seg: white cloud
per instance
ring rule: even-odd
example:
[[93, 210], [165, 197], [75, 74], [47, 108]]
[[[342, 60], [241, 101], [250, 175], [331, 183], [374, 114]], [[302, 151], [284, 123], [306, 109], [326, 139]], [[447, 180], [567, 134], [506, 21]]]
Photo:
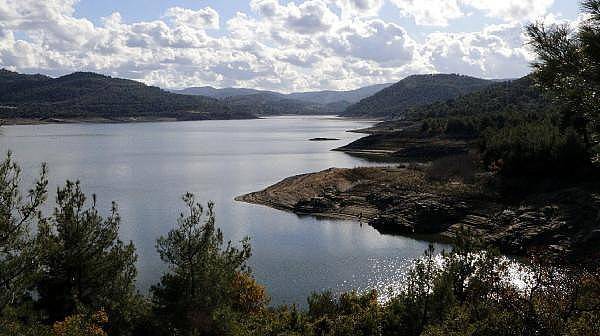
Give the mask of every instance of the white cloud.
[[430, 0], [426, 1], [420, 0], [390, 0], [400, 11], [401, 15], [413, 17], [416, 24], [427, 26], [446, 26], [453, 20], [461, 18], [465, 16], [473, 10], [477, 10], [489, 17], [499, 19], [508, 22], [520, 22], [535, 19], [545, 15], [554, 3], [554, 0]]
[[292, 1], [286, 5], [282, 5], [276, 0], [253, 0], [249, 3], [253, 11], [261, 16], [267, 21], [281, 29], [291, 30], [291, 31], [302, 34], [312, 34], [329, 30], [334, 23], [339, 19], [331, 10], [326, 3], [320, 0], [309, 0], [297, 5]]
[[360, 16], [367, 17], [376, 16], [380, 10], [383, 5], [384, 1], [382, 0], [328, 0], [342, 10], [342, 17], [346, 18], [347, 17]]
[[535, 19], [546, 14], [555, 1], [553, 0], [472, 0], [461, 0], [466, 4], [476, 9], [484, 11], [488, 16], [502, 19], [509, 22]]
[[424, 53], [438, 71], [443, 72], [456, 72], [459, 68], [461, 73], [492, 78], [519, 77], [528, 72], [528, 63], [530, 59], [525, 46], [525, 41], [522, 35], [522, 26], [518, 24], [505, 24], [507, 25], [491, 26], [481, 32], [469, 33], [433, 33], [428, 36]]
[[[275, 0], [251, 0], [251, 13], [238, 13], [222, 22], [218, 12], [209, 7], [194, 10], [178, 7], [169, 8], [158, 20], [126, 23], [119, 13], [113, 13], [96, 24], [85, 18], [76, 18], [74, 8], [77, 0], [0, 0], [0, 66], [19, 71], [46, 73], [56, 75], [82, 70], [93, 71], [140, 80], [149, 84], [167, 87], [179, 87], [203, 85], [253, 87], [286, 91], [326, 89], [348, 89], [371, 84], [395, 81], [414, 73], [455, 72], [488, 77], [516, 77], [527, 73], [531, 56], [524, 47], [520, 21], [534, 13], [546, 13], [549, 0], [531, 1], [506, 1], [444, 0], [421, 1], [407, 0], [393, 0], [394, 4], [419, 24], [443, 26], [473, 10], [498, 18], [507, 23], [468, 33], [437, 32], [426, 35], [421, 44], [400, 24], [382, 20], [377, 14], [382, 10], [383, 0], [311, 0], [291, 2]], [[558, 20], [547, 14], [544, 21]]]
[[173, 7], [168, 9], [165, 15], [166, 17], [172, 19], [176, 27], [184, 27], [194, 29], [202, 29], [206, 28], [219, 29], [219, 15], [213, 8], [207, 7], [196, 11], [179, 7]]
[[383, 66], [401, 66], [411, 62], [418, 57], [417, 45], [402, 27], [392, 23], [386, 23], [378, 19], [362, 22], [356, 21], [351, 24], [340, 27], [332, 34], [323, 37], [324, 45], [330, 47], [336, 54], [344, 56], [351, 56], [362, 59], [371, 60], [378, 62]]
[[459, 0], [431, 0], [427, 1], [419, 0], [391, 0], [393, 4], [399, 8], [402, 15], [408, 16], [412, 16], [418, 25], [437, 26], [447, 26], [450, 20], [459, 18], [465, 15], [459, 5]]

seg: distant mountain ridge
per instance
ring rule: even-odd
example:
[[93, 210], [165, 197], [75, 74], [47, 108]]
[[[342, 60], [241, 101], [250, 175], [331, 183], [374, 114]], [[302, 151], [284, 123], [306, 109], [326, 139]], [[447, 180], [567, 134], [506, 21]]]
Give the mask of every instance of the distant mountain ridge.
[[216, 88], [209, 86], [205, 86], [201, 87], [191, 87], [180, 90], [170, 90], [171, 92], [180, 94], [191, 95], [200, 95], [217, 99], [223, 99], [236, 96], [241, 96], [257, 94], [265, 93], [276, 94], [283, 96], [285, 95], [270, 91], [260, 90], [245, 88]]
[[233, 96], [220, 100], [235, 110], [246, 113], [269, 116], [274, 115], [330, 115], [340, 113], [345, 107], [330, 106], [294, 99], [287, 98], [280, 94], [268, 92]]
[[418, 75], [410, 76], [394, 84], [380, 84], [348, 91], [319, 91], [284, 94], [276, 92], [244, 88], [231, 88], [217, 89], [209, 86], [184, 89], [170, 92], [132, 80], [123, 79], [87, 72], [78, 72], [57, 78], [40, 75], [26, 75], [0, 69], [0, 119], [95, 118], [120, 119], [141, 117], [148, 118], [170, 118], [181, 120], [250, 118], [260, 115], [288, 115], [333, 114], [350, 117], [387, 118], [397, 118], [416, 108], [449, 101], [464, 95], [481, 90], [499, 82], [454, 74]]
[[89, 72], [78, 72], [56, 78], [40, 75], [27, 75], [0, 69], [0, 110], [0, 118], [46, 119], [51, 118], [98, 118], [115, 119], [143, 117], [148, 118], [171, 118], [179, 120], [222, 119], [254, 118], [253, 115], [237, 112], [218, 100], [202, 96], [181, 95], [169, 92], [131, 80], [116, 78]]
[[271, 115], [294, 114], [304, 115], [315, 114], [325, 115], [330, 114], [340, 114], [349, 106], [377, 92], [392, 84], [379, 84], [348, 91], [323, 91], [301, 92], [285, 94], [271, 91], [242, 88], [226, 88], [218, 89], [210, 86], [192, 87], [181, 90], [170, 90], [175, 93], [193, 95], [201, 95], [221, 100], [236, 110], [262, 115]]
[[329, 104], [344, 101], [350, 103], [355, 103], [376, 93], [394, 84], [392, 83], [386, 83], [384, 84], [378, 84], [347, 91], [337, 91], [329, 90], [323, 91], [301, 92], [288, 94], [287, 96], [294, 99], [302, 100], [322, 104]]
[[390, 86], [385, 88], [371, 96], [366, 98], [355, 104], [348, 107], [341, 115], [348, 117], [396, 118], [401, 116], [410, 109], [415, 107], [453, 99], [466, 94], [480, 90], [498, 82], [468, 76], [453, 74], [433, 74], [431, 75], [416, 75], [410, 76]]
[[386, 84], [378, 84], [347, 91], [338, 90], [340, 91], [331, 90], [302, 92], [297, 92], [286, 94], [273, 91], [244, 88], [215, 88], [210, 86], [196, 87], [192, 87], [180, 90], [171, 90], [171, 92], [182, 94], [195, 95], [202, 95], [218, 99], [223, 99], [238, 96], [243, 96], [259, 94], [269, 94], [273, 97], [278, 96], [282, 99], [291, 99], [324, 105], [341, 102], [355, 103], [366, 97], [370, 96], [393, 84], [391, 82]]

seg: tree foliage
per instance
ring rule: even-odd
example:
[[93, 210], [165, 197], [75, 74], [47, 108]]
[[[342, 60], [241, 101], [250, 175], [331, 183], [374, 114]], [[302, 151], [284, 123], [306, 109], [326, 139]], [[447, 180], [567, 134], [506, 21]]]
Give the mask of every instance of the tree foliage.
[[84, 313], [90, 310], [106, 309], [111, 321], [111, 328], [121, 332], [131, 324], [131, 311], [134, 310], [139, 299], [135, 287], [136, 268], [135, 263], [137, 258], [133, 243], [124, 244], [118, 237], [120, 218], [114, 202], [110, 214], [106, 219], [97, 211], [95, 195], [92, 200], [91, 206], [87, 207], [86, 196], [82, 191], [79, 182], [67, 181], [66, 186], [57, 190], [56, 205], [53, 216], [39, 228], [39, 238], [41, 246], [41, 258], [42, 274], [35, 286], [39, 296], [38, 305], [47, 315], [51, 321], [58, 321], [69, 315]]
[[163, 275], [159, 284], [151, 289], [156, 313], [159, 319], [166, 328], [166, 333], [195, 331], [204, 334], [219, 334], [231, 327], [228, 323], [236, 313], [248, 313], [261, 309], [265, 301], [264, 291], [260, 290], [249, 278], [250, 271], [246, 263], [251, 254], [249, 240], [242, 240], [240, 248], [235, 247], [229, 242], [224, 246], [223, 234], [216, 226], [212, 202], [205, 208], [195, 200], [194, 195], [188, 193], [182, 197], [187, 207], [187, 214], [181, 213], [178, 219], [176, 228], [157, 240], [157, 249], [162, 260], [169, 265], [170, 272]]
[[571, 173], [581, 167], [585, 167], [587, 162], [587, 154], [579, 136], [573, 130], [561, 131], [557, 126], [545, 121], [520, 124], [522, 125], [487, 130], [483, 135], [480, 143], [484, 156], [485, 162], [494, 170], [499, 170], [503, 175], [514, 176], [518, 175], [531, 176], [558, 176]]
[[21, 169], [13, 159], [10, 151], [0, 165], [0, 308], [18, 303], [24, 296], [25, 292], [35, 279], [38, 270], [35, 239], [30, 235], [34, 224], [44, 221], [41, 212], [41, 208], [46, 199], [47, 193], [47, 176], [45, 164], [42, 168], [40, 176], [33, 186], [27, 193], [26, 199], [21, 195], [22, 179]]
[[538, 84], [555, 98], [555, 103], [561, 107], [562, 122], [564, 126], [574, 128], [581, 136], [594, 161], [600, 161], [600, 113], [598, 107], [600, 103], [600, 0], [585, 0], [580, 3], [584, 13], [588, 16], [575, 31], [567, 25], [559, 25], [547, 26], [542, 23], [532, 24], [527, 27], [527, 33], [530, 39], [530, 43], [538, 59], [533, 63], [533, 77]]

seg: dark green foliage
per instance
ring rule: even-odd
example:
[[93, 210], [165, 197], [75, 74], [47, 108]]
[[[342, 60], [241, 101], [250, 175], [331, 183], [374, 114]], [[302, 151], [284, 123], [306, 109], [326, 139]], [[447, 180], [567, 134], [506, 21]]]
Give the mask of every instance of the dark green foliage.
[[177, 227], [169, 232], [167, 236], [158, 239], [157, 248], [162, 260], [170, 266], [170, 272], [162, 276], [161, 283], [151, 289], [157, 317], [167, 334], [178, 332], [196, 332], [202, 334], [222, 334], [230, 327], [229, 323], [234, 313], [236, 290], [233, 283], [239, 274], [249, 272], [246, 263], [251, 254], [249, 240], [243, 240], [240, 250], [229, 243], [223, 248], [223, 233], [216, 227], [212, 203], [205, 209], [197, 202], [192, 194], [186, 194], [183, 198], [189, 213], [180, 215], [177, 222]]
[[134, 81], [109, 77], [91, 73], [75, 73], [55, 79], [38, 75], [23, 75], [3, 70], [0, 76], [0, 117], [5, 118], [110, 118], [150, 117], [157, 118], [174, 118], [183, 120], [252, 118], [252, 115], [234, 111], [215, 99], [206, 97], [174, 94]]
[[408, 77], [395, 84], [380, 91], [372, 96], [368, 97], [349, 107], [341, 115], [346, 116], [379, 117], [394, 118], [403, 117], [405, 113], [414, 107], [439, 102], [445, 101], [456, 98], [461, 95], [480, 90], [492, 84], [493, 82], [481, 79], [465, 76], [449, 74], [441, 74], [439, 75], [417, 75]]
[[336, 105], [324, 105], [295, 99], [287, 98], [283, 95], [275, 93], [257, 93], [255, 94], [236, 96], [224, 98], [222, 101], [236, 111], [250, 114], [261, 115], [287, 115], [285, 114], [302, 115], [336, 114], [344, 110]]
[[542, 94], [540, 90], [533, 85], [532, 79], [528, 76], [517, 80], [492, 85], [480, 91], [468, 94], [453, 100], [415, 108], [409, 112], [408, 117], [417, 120], [423, 120], [422, 130], [425, 134], [434, 135], [443, 135], [467, 139], [480, 137], [487, 128], [500, 128], [520, 125], [524, 122], [533, 122], [547, 119], [557, 123], [556, 110]]
[[[416, 137], [466, 140], [477, 144], [486, 165], [496, 172], [500, 172], [505, 176], [532, 176], [536, 177], [569, 175], [575, 172], [585, 170], [588, 166], [585, 135], [569, 124], [564, 122], [558, 107], [550, 102], [534, 84], [529, 76], [517, 80], [493, 85], [480, 91], [468, 94], [453, 100], [413, 108], [406, 117], [420, 124], [420, 132]], [[407, 123], [403, 120], [384, 123], [378, 128], [396, 128], [396, 124]], [[383, 137], [398, 137], [393, 133], [384, 133]], [[406, 132], [397, 134], [406, 137]], [[366, 142], [368, 137], [359, 141]]]
[[474, 92], [468, 93], [451, 100], [437, 102], [432, 104], [415, 107], [408, 112], [407, 117], [417, 119], [443, 117], [472, 116], [493, 115], [510, 112], [523, 114], [527, 114], [543, 112], [549, 109], [550, 103], [542, 94], [540, 90], [534, 86], [530, 76], [526, 76], [516, 80], [493, 84]]
[[[417, 259], [404, 282], [401, 290], [385, 303], [379, 303], [377, 293], [369, 292], [364, 294], [346, 293], [336, 297], [329, 292], [310, 295], [308, 311], [303, 312], [283, 307], [267, 311], [251, 320], [247, 320], [243, 328], [236, 330], [236, 335], [371, 335], [375, 336], [466, 335], [494, 336], [501, 335], [597, 335], [600, 331], [600, 274], [579, 269], [561, 269], [546, 265], [533, 264], [521, 269], [492, 250], [481, 250], [477, 242], [472, 240], [473, 233], [462, 232], [453, 251], [439, 255], [430, 247], [421, 259]], [[519, 287], [513, 280], [516, 274], [523, 278], [523, 282]]]
[[33, 224], [44, 220], [40, 210], [46, 199], [47, 183], [46, 168], [44, 164], [39, 178], [35, 183], [34, 187], [28, 191], [25, 201], [21, 193], [21, 169], [14, 161], [10, 152], [0, 164], [0, 312], [8, 307], [17, 305], [23, 300], [27, 290], [32, 284], [38, 271], [37, 264], [36, 244], [34, 238], [30, 234]]
[[572, 127], [581, 135], [593, 161], [600, 161], [600, 115], [598, 107], [600, 103], [600, 0], [584, 0], [581, 4], [584, 13], [590, 16], [579, 25], [578, 30], [574, 31], [567, 25], [556, 25], [548, 27], [541, 23], [531, 25], [527, 27], [530, 43], [537, 56], [537, 60], [533, 64], [534, 69], [533, 76], [537, 83], [554, 97], [556, 103], [561, 109], [563, 127]]
[[131, 325], [139, 298], [135, 290], [136, 260], [135, 248], [132, 243], [125, 244], [117, 238], [120, 220], [115, 203], [109, 216], [105, 218], [100, 215], [96, 207], [94, 198], [90, 207], [86, 207], [86, 197], [81, 190], [79, 183], [67, 182], [64, 188], [58, 189], [54, 214], [48, 222], [41, 225], [39, 229], [39, 238], [41, 246], [42, 275], [35, 285], [39, 296], [38, 306], [48, 315], [50, 321], [59, 321], [72, 314], [106, 309], [110, 319], [110, 328], [114, 333], [119, 334], [127, 330]]
[[540, 122], [524, 123], [517, 126], [506, 127], [499, 129], [491, 129], [485, 132], [482, 138], [481, 145], [485, 162], [492, 166], [492, 170], [497, 170], [505, 175], [533, 175], [537, 176], [550, 175], [559, 175], [573, 173], [578, 169], [587, 165], [587, 155], [584, 144], [577, 133], [572, 130], [562, 131], [555, 125], [549, 122]]

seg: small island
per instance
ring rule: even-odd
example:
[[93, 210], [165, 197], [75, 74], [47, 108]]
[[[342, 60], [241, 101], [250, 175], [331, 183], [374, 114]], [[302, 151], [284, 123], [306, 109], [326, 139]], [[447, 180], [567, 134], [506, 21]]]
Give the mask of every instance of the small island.
[[338, 141], [341, 139], [335, 138], [318, 137], [314, 138], [309, 139], [309, 141]]

